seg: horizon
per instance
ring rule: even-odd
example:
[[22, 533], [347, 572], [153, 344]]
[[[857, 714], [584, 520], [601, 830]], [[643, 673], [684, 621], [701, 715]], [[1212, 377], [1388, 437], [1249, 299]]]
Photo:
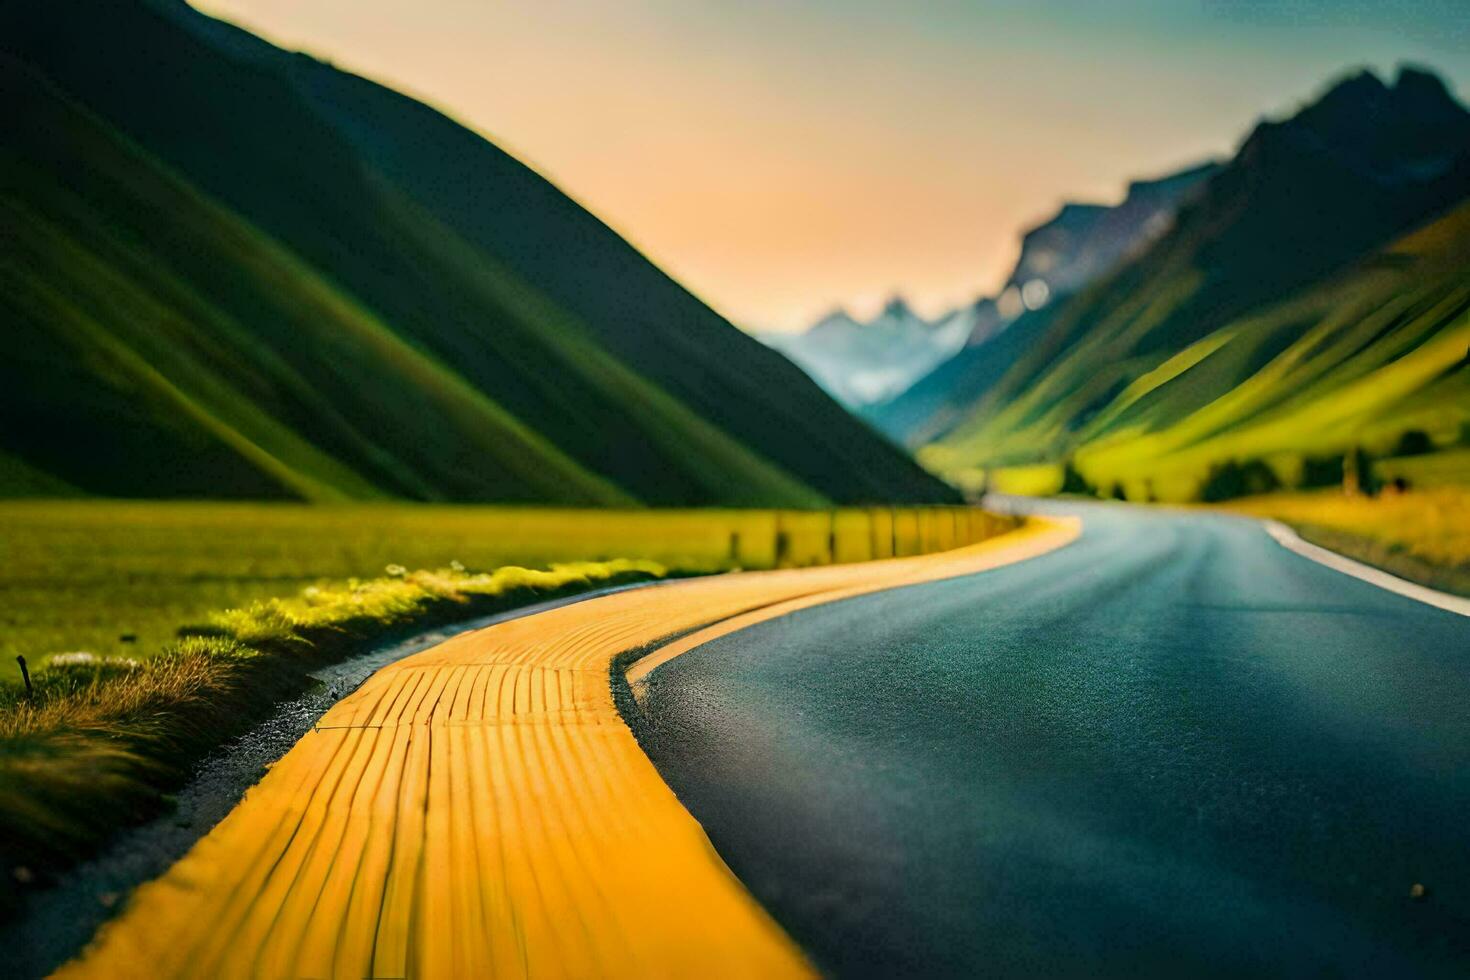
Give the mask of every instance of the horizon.
[[620, 233], [687, 288], [748, 332], [798, 332], [839, 307], [867, 320], [896, 294], [928, 318], [997, 291], [1018, 254], [1020, 236], [1070, 202], [1116, 204], [1131, 181], [1161, 176], [1231, 154], [1258, 121], [1290, 113], [1341, 78], [1367, 68], [1389, 82], [1406, 63], [1434, 70], [1459, 100], [1470, 71], [1470, 15], [1456, 5], [1422, 0], [1383, 11], [1370, 4], [1302, 0], [1279, 9], [1251, 3], [1198, 3], [1183, 9], [1145, 0], [1096, 11], [1068, 1], [1039, 10], [1002, 2], [982, 12], [945, 1], [897, 12], [867, 1], [844, 9], [827, 0], [794, 11], [763, 3], [737, 11], [643, 0], [612, 11], [602, 4], [567, 0], [531, 10], [439, 0], [428, 16], [374, 0], [347, 5], [341, 0], [199, 0], [197, 8], [425, 100], [526, 162]]

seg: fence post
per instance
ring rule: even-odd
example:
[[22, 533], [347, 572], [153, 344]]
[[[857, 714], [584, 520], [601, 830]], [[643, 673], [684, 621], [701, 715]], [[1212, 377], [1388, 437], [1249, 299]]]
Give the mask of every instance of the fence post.
[[28, 700], [33, 699], [33, 689], [24, 655], [17, 655], [16, 660], [19, 665], [26, 690], [26, 695]]

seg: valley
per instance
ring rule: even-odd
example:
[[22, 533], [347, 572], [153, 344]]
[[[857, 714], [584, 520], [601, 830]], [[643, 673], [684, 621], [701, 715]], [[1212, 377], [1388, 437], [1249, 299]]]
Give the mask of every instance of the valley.
[[1417, 4], [1280, 12], [1268, 5], [804, 4], [339, 4], [245, 0], [16, 0], [0, 12], [0, 941], [16, 978], [1157, 976], [1463, 976], [1470, 958], [1463, 818], [1470, 753], [1470, 123], [1461, 14]]

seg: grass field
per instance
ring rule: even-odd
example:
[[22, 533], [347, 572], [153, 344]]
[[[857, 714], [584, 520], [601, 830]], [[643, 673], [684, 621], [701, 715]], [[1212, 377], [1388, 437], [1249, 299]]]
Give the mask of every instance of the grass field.
[[[86, 854], [115, 829], [158, 812], [168, 791], [209, 751], [269, 713], [275, 703], [311, 685], [310, 669], [369, 648], [384, 637], [602, 586], [679, 574], [845, 562], [942, 550], [1002, 533], [1018, 522], [971, 508], [853, 509], [834, 511], [607, 511], [394, 505], [311, 507], [291, 505], [19, 501], [0, 503], [0, 645], [6, 661], [0, 689], [0, 869], [0, 911], [15, 899], [14, 887]], [[28, 697], [20, 683], [15, 655], [26, 655], [36, 689]]]
[[46, 502], [0, 503], [0, 646], [6, 678], [16, 675], [15, 654], [33, 658], [53, 652], [86, 651], [101, 655], [150, 656], [173, 638], [178, 627], [203, 621], [211, 612], [265, 598], [292, 595], [311, 585], [379, 576], [393, 563], [410, 569], [447, 567], [456, 560], [472, 571], [514, 565], [535, 567], [558, 561], [603, 559], [631, 554], [698, 571], [729, 566], [730, 536], [714, 521], [665, 516], [654, 534], [652, 522], [640, 515], [598, 517], [576, 512], [397, 506], [339, 508], [271, 505]]
[[1229, 509], [1282, 521], [1293, 526], [1308, 540], [1403, 577], [1445, 591], [1470, 596], [1470, 487], [1435, 487], [1375, 497], [1347, 496], [1338, 491], [1297, 494], [1279, 494], [1248, 498], [1229, 503]]
[[[0, 677], [15, 679], [17, 653], [34, 660], [49, 653], [79, 651], [102, 655], [150, 656], [173, 638], [179, 627], [204, 621], [211, 612], [265, 598], [291, 595], [308, 586], [383, 575], [385, 567], [444, 568], [456, 561], [472, 571], [515, 565], [538, 567], [557, 562], [630, 558], [649, 559], [684, 572], [815, 564], [893, 554], [935, 550], [968, 535], [984, 536], [998, 519], [977, 511], [897, 511], [881, 509], [828, 512], [726, 511], [586, 511], [550, 509], [387, 505], [325, 507], [267, 504], [199, 504], [60, 502], [0, 502]], [[963, 514], [964, 530], [932, 515]]]

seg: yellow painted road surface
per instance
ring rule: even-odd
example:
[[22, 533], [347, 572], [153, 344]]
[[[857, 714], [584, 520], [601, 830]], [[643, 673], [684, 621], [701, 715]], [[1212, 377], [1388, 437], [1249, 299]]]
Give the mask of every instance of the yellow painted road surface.
[[265, 977], [269, 978], [799, 976], [812, 973], [798, 949], [734, 878], [642, 751], [613, 704], [609, 668], [618, 654], [667, 642], [628, 673], [636, 691], [651, 668], [711, 637], [791, 610], [866, 592], [982, 571], [1060, 547], [1078, 535], [1077, 522], [1033, 519], [1020, 530], [971, 546], [931, 555], [819, 568], [718, 576], [609, 595], [468, 633], [383, 669], [335, 707], [251, 789], [237, 808], [161, 878], [138, 889], [127, 907], [59, 977]]

